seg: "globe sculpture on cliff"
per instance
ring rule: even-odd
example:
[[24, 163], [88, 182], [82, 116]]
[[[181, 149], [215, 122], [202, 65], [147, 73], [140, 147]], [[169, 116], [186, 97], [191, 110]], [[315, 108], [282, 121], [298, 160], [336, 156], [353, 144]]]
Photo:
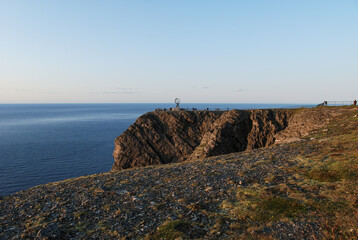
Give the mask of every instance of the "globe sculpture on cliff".
[[176, 103], [176, 110], [180, 110], [180, 105], [179, 107], [180, 101], [180, 99], [179, 98], [175, 98], [174, 102]]

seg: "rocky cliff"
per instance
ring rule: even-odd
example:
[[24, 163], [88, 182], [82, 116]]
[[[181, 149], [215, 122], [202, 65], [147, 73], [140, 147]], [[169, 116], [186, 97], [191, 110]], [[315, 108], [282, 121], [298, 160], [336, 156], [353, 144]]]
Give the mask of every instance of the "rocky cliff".
[[[117, 139], [117, 156], [131, 164], [131, 159], [151, 159], [166, 160], [166, 154], [185, 160], [180, 150], [187, 153], [188, 158], [195, 154], [215, 154], [219, 151], [237, 150], [245, 145], [247, 149], [272, 144], [272, 139], [293, 141], [305, 136], [303, 141], [273, 145], [269, 147], [179, 163], [116, 171], [79, 177], [39, 186], [7, 196], [0, 196], [0, 239], [220, 239], [358, 239], [358, 198], [357, 194], [358, 168], [358, 106], [286, 110], [270, 110], [219, 112], [204, 113], [200, 112], [158, 112], [145, 114], [125, 133]], [[305, 135], [312, 130], [319, 127], [315, 131]], [[169, 151], [164, 153], [159, 148]], [[286, 126], [282, 131], [280, 126]], [[199, 144], [203, 150], [198, 150]]]
[[275, 142], [275, 137], [277, 133], [285, 129], [293, 118], [294, 114], [297, 110], [277, 109], [269, 109], [267, 110], [243, 110], [221, 111], [161, 111], [151, 112], [143, 115], [120, 136], [115, 139], [114, 162], [112, 170], [117, 170], [143, 166], [169, 163], [201, 158], [269, 146]]

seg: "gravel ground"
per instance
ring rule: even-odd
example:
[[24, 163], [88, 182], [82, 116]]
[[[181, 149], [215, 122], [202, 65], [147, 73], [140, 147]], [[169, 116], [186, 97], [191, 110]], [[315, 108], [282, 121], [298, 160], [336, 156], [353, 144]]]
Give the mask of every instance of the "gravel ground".
[[[2, 198], [0, 204], [1, 213], [0, 218], [1, 222], [0, 235], [1, 239], [44, 238], [81, 239], [103, 239], [124, 237], [132, 239], [155, 236], [156, 229], [165, 222], [172, 221], [186, 221], [189, 227], [185, 232], [187, 238], [222, 239], [230, 238], [233, 233], [229, 226], [233, 221], [221, 207], [222, 201], [235, 198], [235, 189], [239, 187], [244, 188], [258, 183], [267, 187], [286, 182], [290, 175], [282, 169], [295, 164], [294, 158], [304, 149], [293, 148], [288, 145], [282, 145], [246, 152], [212, 157], [207, 159], [181, 163], [156, 166], [99, 174], [43, 185]], [[279, 222], [254, 231], [258, 234], [270, 235], [280, 239], [302, 237], [319, 236], [320, 227], [318, 223], [293, 222]], [[270, 182], [264, 180], [270, 175], [277, 176]], [[223, 219], [220, 229], [216, 229], [217, 221]]]

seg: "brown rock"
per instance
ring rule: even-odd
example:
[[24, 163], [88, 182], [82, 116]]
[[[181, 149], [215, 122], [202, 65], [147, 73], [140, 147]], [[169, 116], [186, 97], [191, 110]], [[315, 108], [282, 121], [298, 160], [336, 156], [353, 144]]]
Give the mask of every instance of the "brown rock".
[[275, 134], [287, 126], [288, 118], [294, 114], [293, 110], [276, 109], [278, 110], [243, 110], [221, 111], [161, 111], [151, 112], [143, 115], [120, 136], [115, 139], [115, 148], [113, 155], [115, 161], [111, 170], [117, 170], [135, 167], [185, 161], [183, 160], [201, 158], [251, 149], [268, 146], [274, 143], [275, 139]]

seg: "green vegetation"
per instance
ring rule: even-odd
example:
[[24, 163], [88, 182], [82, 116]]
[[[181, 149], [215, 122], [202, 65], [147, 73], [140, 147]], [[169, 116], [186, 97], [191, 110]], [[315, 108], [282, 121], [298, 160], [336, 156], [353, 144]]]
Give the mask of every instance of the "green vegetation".
[[[298, 163], [295, 167], [291, 168], [298, 178], [296, 182], [305, 193], [305, 201], [310, 207], [309, 216], [315, 215], [320, 217], [325, 220], [324, 230], [324, 235], [328, 238], [353, 238], [357, 236], [358, 232], [358, 215], [357, 206], [358, 200], [357, 196], [358, 172], [358, 125], [357, 108], [351, 107], [342, 107], [350, 110], [337, 117], [326, 126], [313, 132], [309, 137], [313, 140], [306, 144], [305, 149], [311, 148], [311, 151], [302, 153], [297, 159]], [[303, 144], [301, 143], [295, 143], [294, 148]]]
[[[300, 155], [286, 161], [294, 164], [280, 166], [282, 175], [268, 173], [265, 179], [265, 184], [256, 182], [253, 185], [236, 189], [236, 198], [222, 202], [222, 208], [229, 213], [232, 222], [230, 226], [232, 234], [240, 238], [261, 238], [270, 236], [257, 233], [266, 226], [270, 226], [278, 222], [283, 222], [306, 219], [319, 221], [322, 228], [322, 236], [328, 239], [352, 239], [358, 236], [358, 183], [358, 120], [356, 108], [344, 107], [352, 110], [334, 118], [329, 125], [315, 131], [307, 137], [308, 141], [292, 143], [288, 145], [293, 151], [299, 151]], [[253, 171], [261, 165], [274, 164], [277, 156], [268, 153], [264, 161], [258, 161], [252, 165], [249, 171]], [[286, 175], [287, 179], [286, 183], [275, 184], [276, 180]], [[249, 173], [248, 172], [239, 174], [244, 177]]]
[[162, 226], [158, 227], [158, 229], [155, 234], [149, 236], [145, 239], [151, 240], [162, 239], [171, 240], [183, 238], [188, 237], [187, 234], [191, 229], [192, 227], [190, 223], [186, 221], [180, 220], [176, 220], [172, 221], [169, 221], [164, 223]]
[[257, 185], [252, 186], [254, 187], [246, 188], [241, 188], [237, 190], [237, 197], [234, 201], [228, 202], [223, 202], [223, 208], [230, 211], [234, 219], [241, 221], [248, 220], [263, 223], [279, 220], [283, 218], [291, 218], [296, 216], [306, 211], [306, 206], [298, 200], [286, 197], [276, 196]]

